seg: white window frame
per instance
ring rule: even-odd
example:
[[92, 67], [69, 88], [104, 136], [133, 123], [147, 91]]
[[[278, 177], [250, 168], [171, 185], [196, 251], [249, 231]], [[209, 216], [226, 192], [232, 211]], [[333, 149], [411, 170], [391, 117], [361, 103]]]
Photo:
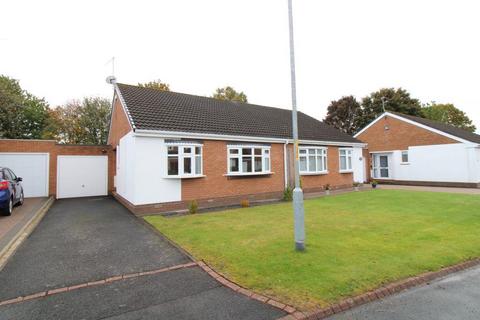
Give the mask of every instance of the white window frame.
[[[309, 147], [303, 146], [299, 146], [299, 163], [301, 160], [301, 158], [305, 158], [307, 170], [300, 170], [300, 175], [311, 175], [328, 174], [328, 147], [307, 146]], [[310, 170], [310, 156], [315, 156], [315, 171]], [[317, 168], [318, 158], [322, 158], [323, 168]], [[314, 154], [310, 154], [310, 150], [314, 150]], [[305, 153], [301, 152], [305, 151]]]
[[[339, 172], [342, 173], [349, 173], [353, 172], [353, 148], [339, 148]], [[344, 157], [345, 157], [345, 161], [346, 167], [345, 169], [342, 169], [342, 165], [341, 158]], [[345, 151], [345, 155], [342, 155], [342, 151]], [[347, 160], [351, 159], [350, 160], [350, 161]]]
[[[265, 175], [272, 174], [271, 167], [271, 146], [251, 145], [228, 145], [227, 148], [227, 172], [226, 176], [237, 176], [260, 175]], [[252, 166], [252, 172], [243, 172], [243, 163], [242, 158], [251, 156]], [[262, 171], [255, 171], [255, 157], [259, 157], [262, 156]], [[238, 159], [238, 171], [231, 171], [230, 163], [231, 159]], [[243, 155], [243, 149], [251, 149], [251, 155]], [[255, 155], [255, 149], [261, 149], [261, 155]], [[231, 150], [237, 150], [237, 153], [232, 153]]]
[[[402, 150], [401, 153], [401, 164], [409, 164], [409, 151], [407, 150]], [[408, 161], [404, 161], [403, 157], [406, 152], [407, 160]]]
[[[197, 143], [172, 143], [168, 142], [170, 143], [166, 143], [166, 162], [165, 166], [166, 170], [166, 178], [197, 178], [204, 177], [203, 172], [203, 144]], [[170, 175], [168, 172], [168, 159], [178, 157], [178, 175]], [[184, 158], [191, 158], [191, 173], [184, 173]], [[168, 154], [168, 147], [177, 147], [179, 153], [175, 154]], [[196, 173], [197, 169], [196, 162], [196, 158], [200, 158], [200, 172]], [[191, 148], [191, 153], [185, 153], [184, 148]], [[196, 152], [196, 148], [199, 148], [200, 153]]]

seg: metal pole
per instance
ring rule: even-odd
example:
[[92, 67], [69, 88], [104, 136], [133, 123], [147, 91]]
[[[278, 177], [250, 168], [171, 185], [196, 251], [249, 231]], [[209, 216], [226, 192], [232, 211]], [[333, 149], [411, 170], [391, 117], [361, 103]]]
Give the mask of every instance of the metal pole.
[[294, 222], [294, 227], [295, 249], [302, 252], [305, 248], [305, 238], [304, 215], [303, 192], [300, 185], [299, 163], [298, 142], [297, 104], [296, 99], [296, 85], [295, 66], [294, 45], [293, 22], [292, 0], [288, 0], [289, 28], [290, 52], [291, 83], [292, 111], [292, 126], [294, 145], [294, 159], [295, 181], [295, 187], [293, 191]]

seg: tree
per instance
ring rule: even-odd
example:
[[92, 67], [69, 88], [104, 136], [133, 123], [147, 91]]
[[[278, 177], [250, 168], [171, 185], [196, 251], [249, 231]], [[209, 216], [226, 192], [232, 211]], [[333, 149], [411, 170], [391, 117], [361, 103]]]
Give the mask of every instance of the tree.
[[421, 109], [421, 105], [419, 100], [411, 97], [407, 91], [401, 88], [396, 89], [394, 88], [384, 88], [372, 93], [368, 96], [362, 99], [362, 107], [363, 111], [361, 119], [359, 122], [359, 128], [364, 127], [378, 116], [384, 111], [382, 105], [382, 98], [385, 102], [385, 111], [392, 111], [415, 116], [422, 116]]
[[352, 96], [345, 96], [340, 99], [335, 101], [332, 101], [328, 107], [327, 115], [324, 122], [350, 135], [352, 135], [359, 130], [359, 121], [361, 120], [362, 112], [361, 106], [359, 102]]
[[49, 122], [46, 128], [44, 137], [52, 138], [57, 140], [62, 143], [79, 144], [105, 144], [107, 139], [109, 126], [110, 112], [111, 108], [109, 100], [102, 98], [91, 97], [89, 98], [84, 98], [83, 101], [71, 101], [64, 106], [60, 106], [51, 111], [49, 115]]
[[43, 130], [47, 124], [48, 112], [48, 105], [44, 99], [38, 98], [22, 89], [18, 81], [10, 78], [6, 76], [0, 75], [0, 137], [14, 139], [37, 139], [42, 137]]
[[248, 101], [246, 94], [243, 92], [237, 92], [236, 90], [229, 86], [222, 88], [217, 88], [215, 92], [212, 96], [214, 98], [222, 100], [238, 101], [240, 102], [247, 103]]
[[464, 129], [471, 132], [475, 132], [477, 128], [473, 124], [471, 119], [466, 115], [467, 114], [454, 106], [454, 105], [449, 103], [445, 104], [437, 104], [433, 102], [426, 105], [422, 108], [422, 116], [429, 119], [445, 123], [460, 128]]
[[154, 89], [162, 91], [170, 91], [170, 85], [159, 80], [155, 80], [150, 82], [144, 83], [138, 83], [138, 86], [148, 88]]

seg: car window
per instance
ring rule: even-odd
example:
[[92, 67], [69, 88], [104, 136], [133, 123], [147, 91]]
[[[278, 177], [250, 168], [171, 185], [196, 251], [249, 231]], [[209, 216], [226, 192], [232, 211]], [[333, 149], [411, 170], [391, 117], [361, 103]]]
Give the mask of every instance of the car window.
[[13, 173], [14, 172], [9, 169], [8, 170], [9, 171], [11, 178], [12, 176], [12, 180], [16, 180], [17, 178], [17, 176]]
[[3, 170], [0, 170], [0, 179], [4, 179], [4, 175]]
[[6, 169], [4, 169], [4, 179], [7, 180], [12, 180], [12, 176], [11, 178], [9, 171]]

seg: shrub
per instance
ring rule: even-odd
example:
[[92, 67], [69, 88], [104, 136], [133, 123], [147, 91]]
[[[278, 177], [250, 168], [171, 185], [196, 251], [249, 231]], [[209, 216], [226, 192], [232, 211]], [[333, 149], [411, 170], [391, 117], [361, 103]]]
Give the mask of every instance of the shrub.
[[331, 190], [331, 188], [330, 184], [326, 184], [325, 186], [325, 190]]
[[355, 182], [357, 181], [353, 182], [353, 185], [354, 187], [358, 187], [362, 184], [359, 182]]
[[198, 204], [196, 200], [194, 200], [190, 202], [189, 207], [189, 213], [191, 214], [193, 214], [197, 213], [198, 209]]
[[283, 194], [283, 200], [286, 201], [292, 201], [293, 199], [293, 189], [291, 187], [287, 186], [284, 191]]
[[250, 206], [249, 200], [247, 199], [243, 199], [245, 200], [242, 200], [240, 204], [241, 204], [241, 207], [245, 208]]

